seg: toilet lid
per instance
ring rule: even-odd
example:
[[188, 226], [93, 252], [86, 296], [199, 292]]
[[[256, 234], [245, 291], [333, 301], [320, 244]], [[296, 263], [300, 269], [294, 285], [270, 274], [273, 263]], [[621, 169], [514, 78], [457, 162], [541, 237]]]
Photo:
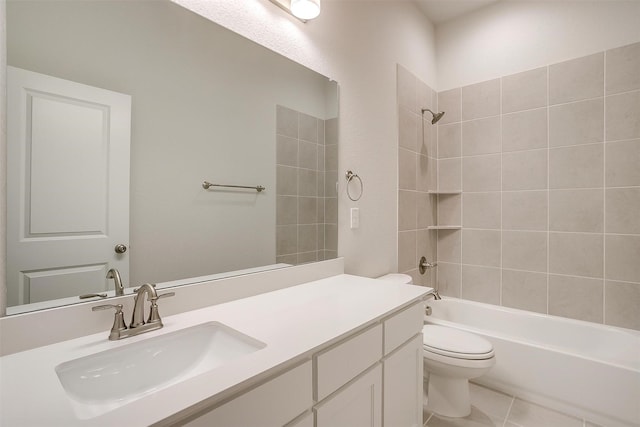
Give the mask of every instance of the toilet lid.
[[476, 335], [456, 329], [437, 325], [425, 325], [423, 328], [423, 339], [424, 349], [431, 352], [445, 356], [463, 359], [486, 359], [492, 357], [494, 352], [492, 345], [488, 340]]

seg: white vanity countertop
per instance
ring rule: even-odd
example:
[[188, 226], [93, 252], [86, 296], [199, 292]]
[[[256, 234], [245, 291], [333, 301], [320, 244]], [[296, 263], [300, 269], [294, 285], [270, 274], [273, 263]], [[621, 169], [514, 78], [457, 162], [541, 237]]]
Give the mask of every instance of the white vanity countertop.
[[[0, 359], [0, 426], [85, 426], [148, 425], [159, 422], [204, 400], [209, 404], [228, 397], [242, 389], [308, 357], [314, 352], [363, 327], [379, 320], [398, 308], [420, 300], [430, 288], [396, 284], [345, 274], [164, 318], [164, 329], [113, 342], [107, 339], [111, 325], [106, 323], [104, 332], [5, 356]], [[101, 416], [83, 420], [78, 419], [55, 371], [55, 367], [61, 363], [210, 321], [218, 321], [267, 344], [265, 348], [232, 361], [198, 376], [173, 385], [141, 398]]]

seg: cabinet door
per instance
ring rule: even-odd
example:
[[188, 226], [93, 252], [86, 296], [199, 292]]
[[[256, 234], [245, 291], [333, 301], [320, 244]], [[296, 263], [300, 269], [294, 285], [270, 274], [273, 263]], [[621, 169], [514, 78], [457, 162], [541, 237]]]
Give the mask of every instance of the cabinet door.
[[420, 333], [385, 359], [384, 364], [384, 425], [388, 427], [422, 427], [423, 360], [422, 334]]
[[220, 426], [229, 427], [281, 427], [295, 418], [309, 408], [312, 404], [312, 363], [309, 361], [287, 372], [208, 412], [201, 415], [185, 424], [190, 427]]
[[379, 364], [321, 404], [316, 409], [316, 427], [381, 427], [382, 423], [382, 368]]

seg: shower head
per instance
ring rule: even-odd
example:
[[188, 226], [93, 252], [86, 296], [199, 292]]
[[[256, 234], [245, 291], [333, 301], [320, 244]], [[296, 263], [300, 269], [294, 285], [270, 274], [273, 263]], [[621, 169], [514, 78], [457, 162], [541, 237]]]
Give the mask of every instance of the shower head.
[[435, 113], [429, 109], [423, 108], [422, 111], [421, 109], [423, 116], [426, 111], [430, 112], [432, 116], [432, 120], [431, 123], [434, 124], [436, 123], [444, 116], [445, 112], [443, 111], [436, 113]]

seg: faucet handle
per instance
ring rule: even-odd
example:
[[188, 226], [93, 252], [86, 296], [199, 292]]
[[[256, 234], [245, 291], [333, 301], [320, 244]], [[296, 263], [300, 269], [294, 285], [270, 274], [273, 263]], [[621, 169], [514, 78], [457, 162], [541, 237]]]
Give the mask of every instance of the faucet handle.
[[112, 327], [109, 336], [109, 340], [116, 340], [120, 339], [121, 332], [127, 329], [126, 325], [124, 321], [123, 306], [122, 304], [106, 304], [92, 307], [92, 311], [96, 311], [105, 310], [112, 308], [116, 310]]
[[105, 310], [112, 308], [116, 309], [116, 314], [122, 311], [124, 305], [120, 304], [103, 304], [105, 305], [101, 305], [92, 307], [92, 311], [96, 311]]
[[84, 294], [79, 296], [79, 299], [85, 299], [97, 297], [104, 298], [108, 297], [106, 293], [92, 293], [90, 294]]
[[151, 304], [150, 311], [147, 323], [160, 323], [162, 326], [162, 322], [158, 310], [157, 300], [162, 298], [171, 297], [175, 296], [175, 292], [166, 292], [168, 293], [161, 294], [150, 298]]
[[168, 293], [161, 294], [156, 297], [151, 298], [152, 302], [155, 298], [155, 300], [167, 297], [171, 297], [175, 296], [175, 292], [166, 292]]

